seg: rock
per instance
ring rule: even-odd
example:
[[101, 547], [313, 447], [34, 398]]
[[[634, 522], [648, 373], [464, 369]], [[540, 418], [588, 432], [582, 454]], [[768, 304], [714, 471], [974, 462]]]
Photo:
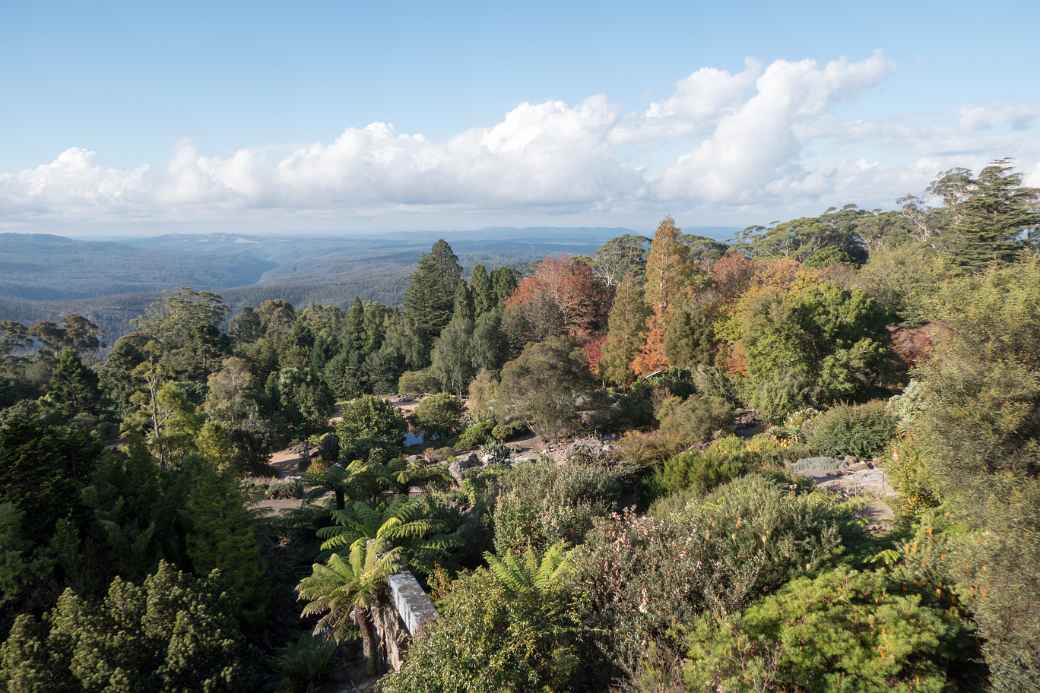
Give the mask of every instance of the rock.
[[481, 466], [481, 463], [476, 454], [471, 454], [467, 457], [463, 458], [459, 458], [448, 465], [449, 472], [457, 484], [461, 486], [466, 471], [473, 468]]
[[798, 460], [791, 466], [790, 471], [794, 474], [815, 478], [822, 478], [840, 475], [842, 471], [843, 461], [836, 458], [822, 456], [818, 457], [803, 458]]

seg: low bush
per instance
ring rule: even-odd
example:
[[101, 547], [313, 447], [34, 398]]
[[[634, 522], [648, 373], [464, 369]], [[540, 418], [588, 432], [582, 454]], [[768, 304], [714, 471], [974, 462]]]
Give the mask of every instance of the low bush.
[[550, 460], [516, 466], [503, 477], [493, 514], [496, 551], [500, 554], [523, 550], [530, 546], [539, 551], [561, 540], [574, 544], [580, 543], [596, 517], [605, 516], [614, 510], [622, 490], [619, 481], [619, 470], [595, 462], [571, 461], [560, 464]]
[[678, 450], [704, 441], [720, 430], [726, 429], [731, 425], [734, 414], [733, 408], [726, 400], [716, 397], [704, 397], [695, 395], [683, 400], [675, 397], [671, 397], [662, 402], [657, 413], [661, 434]]
[[265, 497], [272, 500], [291, 499], [298, 499], [304, 497], [304, 488], [302, 480], [298, 479], [282, 479], [274, 482], [268, 485], [265, 492]]
[[430, 369], [425, 369], [414, 371], [406, 371], [399, 377], [397, 390], [399, 394], [406, 395], [417, 395], [436, 392], [440, 389], [440, 384], [436, 377]]
[[308, 693], [315, 690], [315, 686], [329, 679], [335, 664], [336, 646], [333, 642], [304, 634], [283, 648], [278, 654], [274, 663], [275, 670], [280, 674], [282, 681], [279, 690], [289, 693]]
[[874, 401], [859, 405], [838, 405], [815, 417], [807, 427], [807, 442], [810, 448], [820, 454], [838, 457], [848, 455], [870, 459], [881, 454], [896, 433], [897, 420], [887, 411], [884, 401]]
[[656, 470], [650, 482], [658, 495], [674, 493], [687, 488], [697, 494], [703, 494], [722, 484], [745, 474], [758, 467], [758, 459], [744, 449], [742, 441], [738, 438], [731, 436], [717, 440], [705, 450], [683, 452], [668, 459], [663, 466]]
[[499, 442], [503, 442], [507, 441], [528, 429], [521, 421], [511, 421], [504, 423], [500, 423], [494, 426], [491, 433], [492, 437]]
[[829, 566], [844, 552], [843, 541], [858, 537], [855, 517], [832, 497], [818, 492], [798, 493], [782, 480], [753, 474], [723, 485], [704, 498], [689, 498], [684, 504], [672, 504], [665, 513], [656, 504], [650, 515], [642, 517], [627, 511], [599, 521], [576, 552], [576, 585], [591, 601], [590, 637], [604, 654], [603, 667], [617, 667], [616, 676], [641, 670], [650, 651], [675, 659], [684, 648], [683, 623], [690, 623], [705, 611], [734, 611], [776, 589], [790, 579]]
[[735, 617], [701, 616], [693, 627], [688, 646], [684, 680], [689, 690], [857, 690], [936, 691], [955, 689], [947, 671], [958, 665], [959, 643], [972, 627], [954, 611], [929, 605], [918, 594], [909, 594], [883, 571], [859, 572], [842, 567], [816, 577], [797, 579]]
[[884, 463], [885, 470], [893, 486], [899, 493], [899, 510], [910, 515], [917, 515], [926, 510], [939, 505], [938, 495], [934, 489], [934, 483], [929, 477], [927, 465], [923, 455], [911, 437], [906, 437], [898, 441], [890, 447], [889, 453]]
[[494, 440], [493, 433], [495, 425], [492, 419], [480, 419], [469, 424], [461, 433], [456, 441], [454, 446], [457, 451], [468, 451], [488, 444]]
[[421, 429], [432, 437], [440, 439], [456, 434], [461, 430], [465, 411], [462, 401], [456, 396], [446, 393], [439, 393], [425, 396], [419, 403], [414, 414], [415, 421]]

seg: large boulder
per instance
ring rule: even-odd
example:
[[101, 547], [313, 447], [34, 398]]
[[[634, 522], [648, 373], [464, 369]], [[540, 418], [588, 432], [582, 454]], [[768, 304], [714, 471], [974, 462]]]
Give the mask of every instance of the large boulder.
[[449, 464], [449, 472], [457, 485], [461, 486], [463, 482], [466, 471], [473, 468], [482, 466], [477, 454], [471, 454], [467, 456], [458, 458]]

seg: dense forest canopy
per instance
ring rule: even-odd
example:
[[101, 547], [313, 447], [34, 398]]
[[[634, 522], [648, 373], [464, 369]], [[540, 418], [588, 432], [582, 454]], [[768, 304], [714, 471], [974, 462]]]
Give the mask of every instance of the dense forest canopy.
[[[83, 316], [0, 324], [0, 690], [14, 691], [305, 691], [373, 681], [382, 691], [1040, 690], [1040, 190], [1026, 187], [1010, 161], [998, 160], [980, 171], [950, 170], [892, 212], [848, 207], [746, 230], [732, 245], [683, 231], [672, 218], [662, 220], [652, 238], [619, 234], [588, 255], [551, 255], [529, 265], [462, 263], [450, 244], [439, 239], [414, 268], [398, 304], [356, 298], [345, 307], [271, 298], [233, 309], [218, 292], [185, 288], [165, 293], [132, 321], [132, 329], [103, 349], [101, 327]], [[396, 661], [388, 649], [389, 577], [404, 571], [415, 575], [439, 611]], [[850, 497], [827, 484], [846, 473], [882, 474], [885, 495]]]

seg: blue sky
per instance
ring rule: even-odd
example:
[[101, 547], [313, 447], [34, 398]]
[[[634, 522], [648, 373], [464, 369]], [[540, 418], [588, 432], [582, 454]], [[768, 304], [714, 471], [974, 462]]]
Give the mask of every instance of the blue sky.
[[[817, 210], [835, 203], [887, 204], [947, 165], [976, 166], [995, 156], [1013, 155], [1031, 179], [1040, 178], [1036, 115], [1040, 110], [1035, 43], [1040, 7], [1036, 2], [718, 3], [358, 3], [16, 3], [0, 2], [0, 229], [62, 232], [187, 230], [292, 231], [349, 229], [478, 227], [493, 224], [621, 224], [648, 227], [665, 212], [690, 225], [753, 223]], [[682, 85], [704, 67], [712, 71]], [[365, 130], [375, 122], [391, 129]]]

